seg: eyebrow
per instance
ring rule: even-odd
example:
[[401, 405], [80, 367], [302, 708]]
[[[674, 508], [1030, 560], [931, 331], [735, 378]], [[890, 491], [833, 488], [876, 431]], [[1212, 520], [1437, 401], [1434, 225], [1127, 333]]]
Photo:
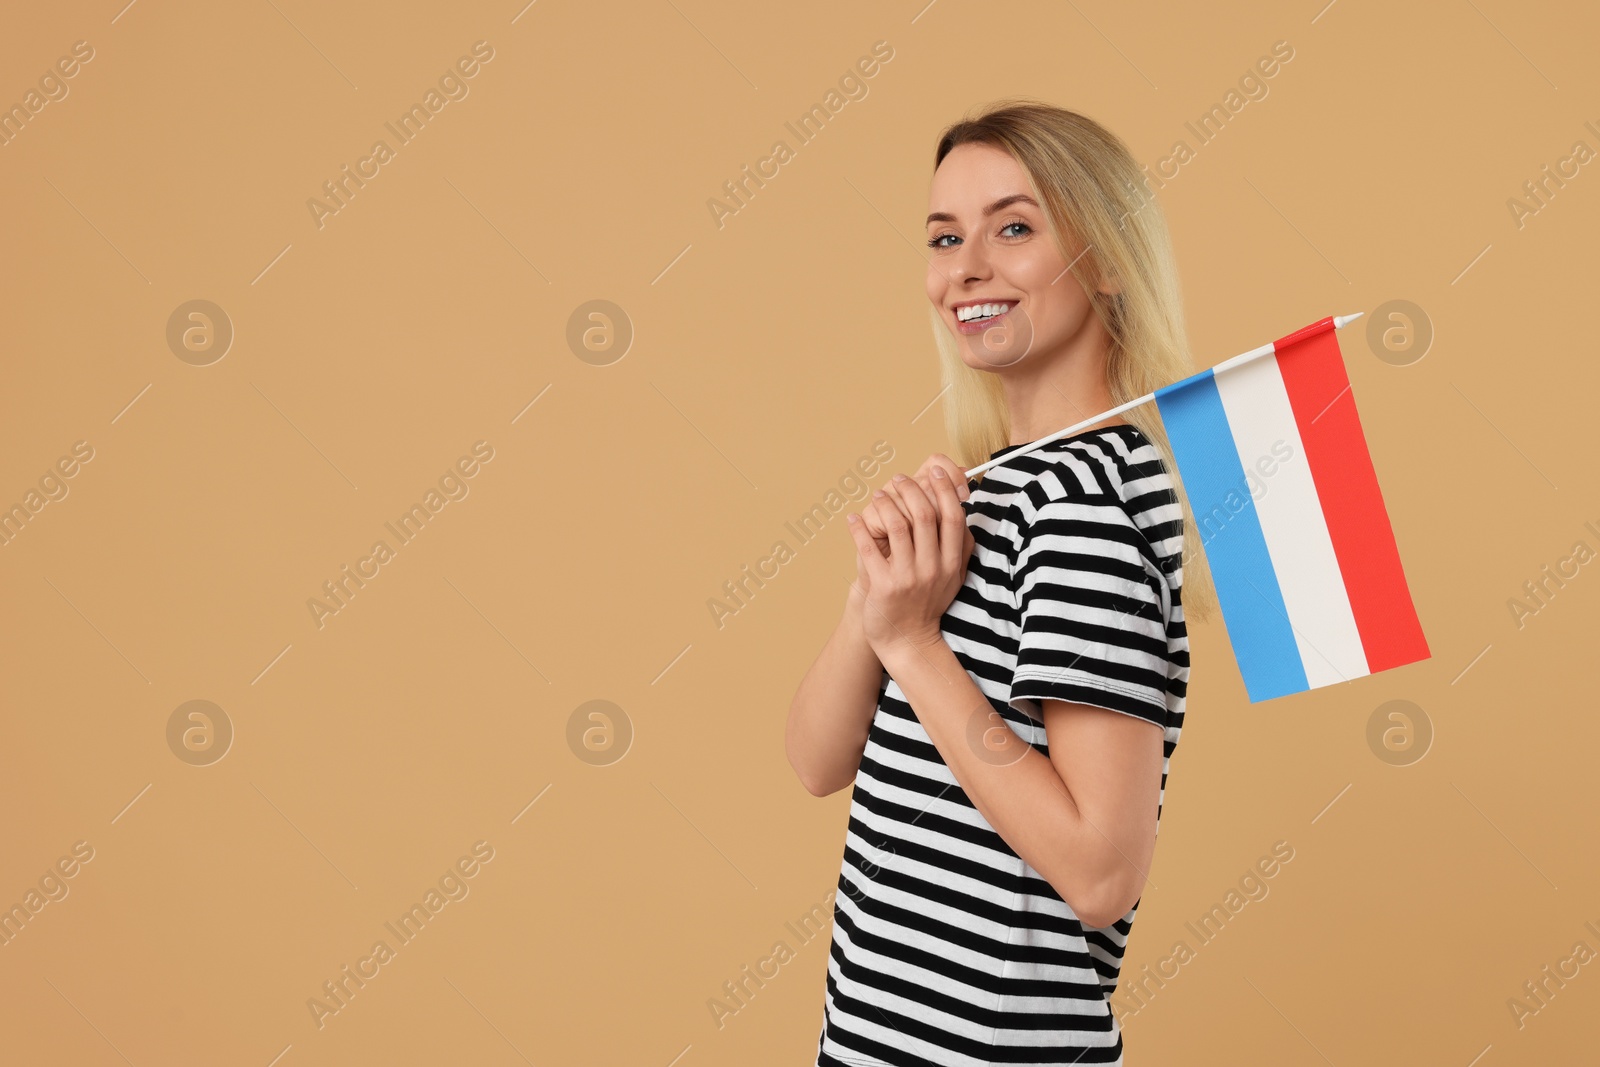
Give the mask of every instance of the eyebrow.
[[[1018, 193], [1009, 195], [1001, 198], [988, 205], [983, 211], [984, 216], [989, 216], [1015, 203], [1025, 203], [1036, 207], [1040, 206], [1030, 195]], [[934, 212], [929, 215], [926, 220], [928, 224], [935, 222], [957, 222], [953, 215], [943, 212]]]

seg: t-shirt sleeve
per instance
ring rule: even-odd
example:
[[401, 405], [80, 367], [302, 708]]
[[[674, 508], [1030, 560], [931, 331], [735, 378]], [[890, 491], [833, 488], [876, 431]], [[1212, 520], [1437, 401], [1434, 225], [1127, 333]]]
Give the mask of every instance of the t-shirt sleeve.
[[1051, 699], [1092, 705], [1128, 714], [1166, 727], [1169, 656], [1166, 627], [1170, 598], [1165, 576], [1145, 554], [1145, 538], [1116, 498], [1053, 500], [1040, 507], [1022, 531], [1024, 539], [1016, 567], [1020, 620], [1020, 640], [1008, 704], [1042, 722], [1041, 700]]

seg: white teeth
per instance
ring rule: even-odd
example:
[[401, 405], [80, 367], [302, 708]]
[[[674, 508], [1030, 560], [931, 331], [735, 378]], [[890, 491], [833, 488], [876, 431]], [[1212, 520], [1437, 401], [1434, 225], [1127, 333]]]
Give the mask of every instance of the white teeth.
[[973, 305], [957, 309], [958, 320], [964, 322], [996, 316], [1009, 310], [1011, 305], [1007, 303]]

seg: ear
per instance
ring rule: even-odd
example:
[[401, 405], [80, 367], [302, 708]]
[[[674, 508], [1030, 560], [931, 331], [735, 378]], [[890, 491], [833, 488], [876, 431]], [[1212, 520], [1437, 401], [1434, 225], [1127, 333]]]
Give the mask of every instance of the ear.
[[1114, 276], [1107, 275], [1101, 282], [1097, 288], [1099, 293], [1109, 296], [1118, 294], [1121, 290], [1120, 284]]

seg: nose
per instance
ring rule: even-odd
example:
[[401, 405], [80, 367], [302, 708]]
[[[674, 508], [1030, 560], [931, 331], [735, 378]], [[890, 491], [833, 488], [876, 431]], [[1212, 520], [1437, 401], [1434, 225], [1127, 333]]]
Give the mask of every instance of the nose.
[[987, 277], [988, 273], [987, 255], [980, 242], [968, 241], [961, 246], [956, 255], [953, 266], [955, 277], [959, 280], [977, 280]]
[[937, 265], [943, 272], [949, 285], [958, 288], [969, 284], [986, 280], [991, 275], [986, 254], [981, 247], [972, 242], [966, 242], [954, 253]]

